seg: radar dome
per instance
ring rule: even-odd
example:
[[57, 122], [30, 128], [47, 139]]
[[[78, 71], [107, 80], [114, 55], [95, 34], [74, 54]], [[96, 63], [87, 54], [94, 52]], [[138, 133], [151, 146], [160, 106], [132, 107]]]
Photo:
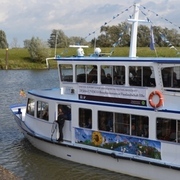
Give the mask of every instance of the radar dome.
[[99, 48], [95, 48], [95, 53], [98, 57], [100, 55], [101, 51], [101, 49]]
[[77, 50], [78, 57], [79, 56], [81, 57], [84, 56], [84, 51], [80, 46]]

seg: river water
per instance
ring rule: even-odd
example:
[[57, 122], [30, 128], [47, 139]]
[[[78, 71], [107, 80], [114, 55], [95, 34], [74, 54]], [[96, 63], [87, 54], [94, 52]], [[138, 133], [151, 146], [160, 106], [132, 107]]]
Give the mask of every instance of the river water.
[[91, 167], [76, 163], [64, 160], [50, 155], [38, 150], [31, 145], [24, 137], [20, 132], [14, 120], [11, 112], [9, 108], [10, 104], [26, 102], [24, 98], [23, 100], [19, 95], [19, 91], [23, 88], [26, 92], [31, 89], [37, 89], [52, 88], [59, 87], [57, 70], [0, 70], [0, 165], [1, 165], [11, 171], [17, 176], [24, 180], [85, 180], [83, 179], [92, 180], [120, 180], [138, 180], [139, 178], [129, 176], [118, 173], [112, 172], [98, 168]]

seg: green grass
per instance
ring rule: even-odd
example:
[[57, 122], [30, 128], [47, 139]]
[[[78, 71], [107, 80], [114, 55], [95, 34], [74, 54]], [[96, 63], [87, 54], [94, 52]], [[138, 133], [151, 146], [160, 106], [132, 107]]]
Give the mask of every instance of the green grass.
[[[23, 48], [16, 48], [14, 49], [9, 49], [8, 52], [7, 65], [8, 63], [8, 69], [44, 69], [46, 68], [46, 64], [44, 60], [44, 63], [40, 63], [34, 62], [30, 59], [30, 56], [28, 50]], [[0, 69], [5, 69], [6, 67], [6, 49], [0, 49]], [[54, 65], [51, 67], [55, 68], [56, 67], [56, 63], [55, 62], [51, 64]]]
[[[46, 63], [36, 63], [32, 61], [31, 61], [29, 53], [27, 49], [20, 48], [17, 48], [13, 49], [9, 49], [8, 52], [8, 59], [7, 63], [8, 65], [8, 69], [45, 69], [46, 67]], [[167, 47], [161, 47], [163, 48], [158, 48], [156, 49], [158, 58], [159, 57], [177, 57], [177, 51], [174, 50]], [[139, 47], [141, 48], [137, 48], [137, 56], [140, 57], [156, 57], [156, 52], [151, 50], [147, 47]], [[55, 54], [62, 56], [71, 56], [76, 55], [76, 48], [70, 48], [66, 49], [62, 48], [58, 48], [56, 52], [58, 52]], [[129, 54], [129, 48], [127, 47], [117, 47], [119, 48], [115, 48], [112, 54], [112, 56], [116, 56], [127, 57]], [[0, 49], [0, 69], [5, 69], [6, 67], [6, 49]], [[89, 55], [93, 53], [93, 48], [86, 48], [84, 49], [85, 55]], [[114, 49], [112, 48], [101, 48], [101, 52], [104, 53], [109, 53]], [[50, 65], [51, 63], [51, 68], [56, 68], [56, 62], [51, 60]], [[51, 52], [51, 57], [55, 56], [54, 55], [54, 49], [52, 49]]]
[[[140, 57], [173, 57], [177, 57], [177, 51], [173, 50], [175, 49], [171, 49], [168, 47], [160, 47], [156, 48], [157, 56], [155, 52], [155, 51], [150, 50], [150, 48], [148, 47], [138, 47], [137, 50], [137, 56]], [[112, 56], [118, 56], [125, 57], [129, 56], [129, 48], [127, 47], [118, 47], [116, 48], [115, 48], [112, 54]], [[69, 48], [66, 53], [65, 49], [57, 49], [57, 54], [61, 56], [69, 56], [76, 55], [76, 49], [74, 48]], [[93, 53], [93, 48], [84, 48], [85, 55], [89, 55]], [[104, 53], [109, 53], [114, 49], [112, 48], [106, 47], [108, 48], [101, 48], [101, 52]]]

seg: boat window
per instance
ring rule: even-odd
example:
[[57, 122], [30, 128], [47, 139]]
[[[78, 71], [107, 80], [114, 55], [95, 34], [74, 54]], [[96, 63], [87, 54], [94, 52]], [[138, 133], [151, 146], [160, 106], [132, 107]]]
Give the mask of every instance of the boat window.
[[39, 101], [37, 101], [37, 118], [39, 118], [45, 120], [49, 120], [49, 106], [47, 102]]
[[98, 124], [99, 130], [108, 131], [113, 131], [113, 113], [109, 112], [102, 111], [98, 111]]
[[[180, 127], [179, 128], [180, 123], [178, 121], [178, 133], [176, 133], [177, 120], [164, 118], [157, 118], [156, 125], [157, 139], [161, 140], [170, 141], [176, 142], [178, 140], [179, 143], [179, 133]], [[178, 134], [178, 137], [175, 136], [177, 136]]]
[[165, 67], [167, 68], [162, 68], [161, 70], [163, 85], [164, 87], [179, 88], [180, 86], [180, 67]]
[[123, 66], [111, 66], [103, 65], [105, 66], [101, 66], [101, 83], [104, 84], [112, 84], [121, 85], [125, 84], [125, 67]]
[[93, 83], [97, 83], [97, 66], [95, 65], [76, 65], [76, 81], [78, 82]]
[[58, 104], [57, 109], [57, 113], [58, 111], [58, 109], [61, 108], [63, 112], [65, 117], [67, 118], [65, 119], [70, 121], [71, 119], [71, 106], [70, 105]]
[[92, 126], [92, 110], [90, 109], [79, 108], [79, 126], [85, 128], [90, 128], [91, 130]]
[[108, 131], [110, 131], [123, 134], [130, 135], [145, 137], [148, 137], [149, 135], [149, 120], [147, 116], [131, 115], [130, 114], [116, 113], [102, 111], [98, 111], [98, 124], [99, 130]]
[[139, 86], [150, 87], [154, 87], [156, 86], [154, 72], [153, 67], [145, 66], [130, 66], [129, 69], [129, 84], [132, 86]]
[[72, 82], [73, 80], [73, 66], [70, 64], [60, 64], [59, 67], [61, 81], [66, 82]]
[[131, 115], [131, 135], [139, 136], [144, 137], [148, 137], [149, 135], [148, 128], [149, 130], [149, 121], [147, 116], [133, 115]]
[[150, 136], [148, 134], [149, 128], [149, 121], [147, 116], [132, 115], [128, 114], [115, 113], [115, 132], [124, 134], [136, 136], [146, 137]]
[[128, 114], [115, 113], [115, 132], [125, 134], [130, 135], [130, 115]]
[[93, 66], [88, 74], [87, 79], [87, 83], [97, 83], [97, 74], [98, 74], [97, 70], [97, 66], [95, 65], [93, 65]]
[[26, 111], [27, 113], [28, 114], [34, 116], [34, 113], [35, 103], [34, 99], [28, 98]]
[[88, 68], [84, 65], [76, 65], [76, 82], [87, 82], [87, 72], [86, 68]]

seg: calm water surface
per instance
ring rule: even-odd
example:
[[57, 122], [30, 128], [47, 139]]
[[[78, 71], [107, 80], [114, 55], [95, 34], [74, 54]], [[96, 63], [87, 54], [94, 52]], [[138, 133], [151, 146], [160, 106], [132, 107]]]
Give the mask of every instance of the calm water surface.
[[12, 104], [25, 101], [19, 97], [19, 92], [22, 88], [26, 91], [33, 89], [38, 89], [51, 88], [58, 87], [58, 77], [57, 70], [40, 70], [36, 71], [30, 70], [12, 70], [10, 71], [0, 70], [0, 165], [1, 165], [10, 170], [16, 175], [21, 178], [27, 180], [85, 180], [83, 179], [92, 180], [119, 180], [117, 179], [126, 180], [137, 180], [140, 178], [137, 178], [96, 168], [91, 167], [71, 162], [49, 155], [38, 150], [31, 145], [24, 137], [20, 132], [14, 120], [9, 107]]

